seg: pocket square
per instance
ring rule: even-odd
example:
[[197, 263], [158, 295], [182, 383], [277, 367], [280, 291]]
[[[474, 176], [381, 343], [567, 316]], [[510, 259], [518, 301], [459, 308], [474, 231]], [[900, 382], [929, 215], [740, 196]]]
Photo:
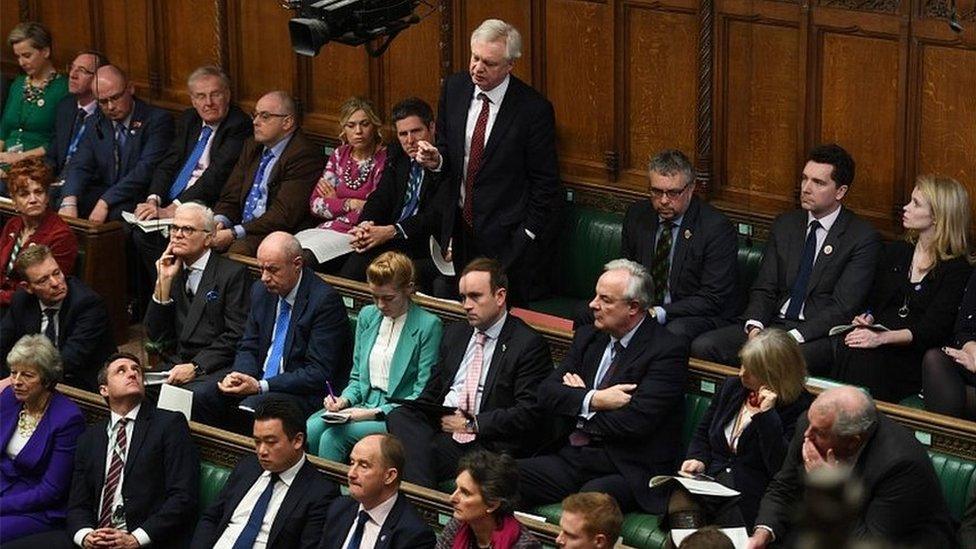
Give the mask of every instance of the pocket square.
[[206, 300], [209, 302], [217, 301], [219, 298], [219, 292], [217, 289], [213, 289], [209, 291], [208, 291], [206, 295]]

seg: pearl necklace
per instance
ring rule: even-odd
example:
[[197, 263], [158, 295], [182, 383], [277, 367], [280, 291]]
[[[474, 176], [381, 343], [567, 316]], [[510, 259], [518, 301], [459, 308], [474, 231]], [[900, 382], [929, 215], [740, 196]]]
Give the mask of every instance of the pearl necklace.
[[17, 425], [18, 433], [25, 438], [30, 438], [45, 414], [51, 399], [48, 399], [40, 413], [36, 416], [35, 416], [27, 411], [26, 404], [19, 412]]

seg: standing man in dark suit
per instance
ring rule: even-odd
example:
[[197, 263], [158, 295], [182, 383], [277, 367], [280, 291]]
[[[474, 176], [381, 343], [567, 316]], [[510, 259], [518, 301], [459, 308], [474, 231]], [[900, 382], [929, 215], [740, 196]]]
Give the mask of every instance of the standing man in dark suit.
[[218, 226], [213, 247], [252, 256], [264, 237], [275, 231], [295, 233], [312, 225], [313, 221], [308, 203], [312, 190], [321, 174], [325, 161], [324, 154], [301, 132], [295, 102], [285, 91], [271, 91], [256, 102], [253, 117], [253, 139], [247, 140], [214, 209]]
[[388, 430], [404, 442], [406, 454], [404, 480], [436, 489], [438, 482], [456, 476], [457, 463], [461, 456], [478, 449], [524, 456], [540, 444], [539, 423], [542, 419], [536, 395], [538, 384], [552, 371], [552, 361], [548, 345], [541, 335], [518, 318], [508, 314], [506, 301], [508, 281], [498, 261], [483, 258], [471, 262], [461, 274], [459, 288], [468, 322], [451, 324], [444, 329], [439, 360], [423, 392], [417, 400], [457, 409], [451, 414], [433, 418], [418, 410], [402, 406], [393, 411], [387, 419]]
[[355, 547], [359, 549], [429, 549], [435, 546], [435, 535], [413, 506], [399, 491], [405, 459], [403, 446], [397, 438], [388, 434], [375, 434], [362, 438], [352, 449], [349, 469], [347, 473], [350, 496], [340, 498], [331, 505], [319, 549], [339, 549]]
[[[140, 219], [172, 219], [178, 204], [195, 201], [211, 208], [215, 204], [239, 156], [244, 142], [252, 133], [251, 121], [243, 111], [231, 102], [230, 80], [220, 68], [213, 66], [203, 66], [193, 71], [188, 78], [187, 83], [192, 108], [185, 110], [178, 119], [176, 137], [153, 174], [146, 199], [136, 206], [134, 213]], [[154, 263], [166, 248], [167, 240], [158, 232], [133, 231], [133, 239], [149, 273], [153, 274]]]
[[367, 266], [381, 253], [391, 250], [404, 252], [413, 259], [418, 271], [418, 283], [422, 291], [430, 293], [433, 278], [438, 274], [430, 258], [429, 237], [439, 233], [440, 215], [435, 201], [442, 174], [424, 168], [416, 159], [420, 141], [429, 142], [434, 138], [433, 111], [427, 103], [417, 98], [408, 98], [398, 103], [392, 110], [392, 118], [401, 148], [391, 147], [382, 176], [375, 190], [369, 195], [360, 217], [360, 223], [350, 231], [355, 252], [349, 255], [340, 273], [344, 277], [365, 282]]
[[763, 548], [774, 540], [788, 542], [796, 535], [792, 529], [798, 505], [803, 499], [806, 477], [822, 469], [850, 468], [852, 477], [860, 482], [865, 497], [851, 533], [852, 537], [877, 539], [908, 547], [955, 547], [957, 542], [940, 484], [926, 450], [909, 431], [877, 411], [874, 402], [865, 392], [849, 385], [826, 390], [820, 394], [799, 422], [782, 468], [770, 484], [761, 502], [755, 530], [748, 547]]
[[338, 380], [348, 374], [349, 361], [347, 356], [351, 337], [345, 308], [337, 292], [303, 264], [300, 244], [291, 234], [276, 232], [267, 236], [258, 249], [257, 258], [261, 271], [261, 280], [251, 287], [250, 308], [243, 336], [238, 344], [233, 366], [199, 378], [186, 387], [194, 392], [193, 420], [215, 425], [236, 425], [232, 414], [238, 406], [252, 410], [269, 394], [287, 394], [299, 405], [305, 418], [320, 408], [330, 381], [335, 390], [341, 390]]
[[15, 264], [25, 283], [15, 294], [0, 326], [0, 360], [3, 364], [2, 373], [5, 378], [9, 373], [6, 361], [7, 354], [21, 337], [28, 334], [45, 334], [59, 350], [64, 370], [64, 383], [88, 391], [97, 391], [96, 378], [98, 369], [105, 359], [116, 351], [110, 320], [102, 299], [79, 279], [65, 276], [47, 246], [35, 244], [20, 253]]
[[177, 548], [185, 546], [190, 537], [187, 527], [196, 518], [199, 481], [199, 462], [186, 420], [182, 414], [156, 408], [145, 400], [143, 370], [136, 357], [127, 353], [111, 355], [98, 374], [99, 392], [108, 402], [110, 416], [91, 425], [78, 440], [74, 471], [68, 505], [65, 531], [47, 533], [20, 539], [9, 546], [19, 548], [102, 547], [135, 548], [151, 544], [155, 548]]
[[685, 336], [690, 341], [700, 334], [729, 324], [740, 311], [736, 297], [737, 263], [737, 240], [732, 225], [723, 214], [696, 196], [693, 168], [688, 158], [679, 150], [669, 149], [656, 154], [649, 163], [650, 200], [639, 200], [628, 208], [623, 224], [622, 251], [625, 258], [641, 263], [651, 272], [654, 282], [652, 316], [674, 334]]
[[657, 514], [663, 510], [663, 498], [649, 489], [648, 484], [652, 476], [672, 473], [679, 454], [687, 360], [687, 344], [674, 337], [647, 314], [654, 286], [652, 277], [644, 267], [632, 261], [620, 259], [608, 263], [596, 286], [596, 295], [590, 305], [594, 311], [595, 323], [577, 329], [567, 356], [539, 387], [539, 401], [547, 413], [564, 418], [568, 436], [557, 453], [520, 460], [521, 494], [526, 507], [557, 502], [577, 491], [606, 492], [615, 499], [624, 513], [637, 510]]
[[164, 353], [159, 367], [170, 371], [167, 383], [181, 385], [201, 376], [230, 366], [243, 331], [249, 303], [249, 277], [245, 266], [214, 253], [210, 248], [215, 225], [211, 209], [196, 202], [188, 202], [177, 206], [170, 231], [170, 243], [158, 261], [156, 270], [158, 274], [152, 299], [149, 304], [144, 323], [148, 339], [157, 344]]
[[828, 331], [836, 325], [849, 323], [851, 318], [860, 314], [872, 282], [880, 246], [880, 236], [870, 224], [840, 204], [854, 181], [855, 165], [849, 154], [837, 144], [816, 146], [810, 153], [802, 174], [800, 198], [802, 209], [780, 215], [773, 223], [757, 278], [752, 288], [743, 323], [708, 332], [695, 339], [692, 344], [692, 356], [731, 365], [738, 365], [738, 350], [747, 338], [770, 325], [784, 329], [800, 343], [810, 372], [815, 375], [826, 375], [831, 366], [832, 354]]
[[425, 142], [420, 147], [420, 161], [425, 167], [445, 173], [442, 208], [443, 214], [440, 244], [451, 249], [455, 267], [459, 270], [475, 257], [486, 256], [500, 260], [512, 280], [510, 301], [519, 305], [548, 293], [548, 272], [555, 233], [554, 213], [562, 203], [555, 143], [554, 111], [550, 102], [535, 90], [510, 74], [521, 53], [521, 37], [517, 29], [500, 19], [485, 20], [472, 34], [469, 72], [454, 74], [445, 81], [438, 108], [436, 149]]
[[330, 502], [339, 496], [338, 487], [307, 461], [305, 453], [305, 418], [295, 403], [285, 398], [267, 398], [255, 409], [253, 429], [256, 455], [248, 455], [238, 463], [214, 503], [202, 513], [190, 547], [204, 549], [230, 549], [234, 547], [261, 549], [314, 548], [320, 538]]
[[144, 197], [155, 168], [173, 137], [173, 120], [166, 111], [149, 105], [134, 96], [134, 88], [120, 68], [108, 64], [97, 70], [94, 86], [96, 98], [100, 106], [100, 115], [88, 118], [84, 136], [69, 167], [63, 191], [60, 213], [76, 217], [81, 216], [95, 222], [121, 219], [121, 211], [131, 211]]

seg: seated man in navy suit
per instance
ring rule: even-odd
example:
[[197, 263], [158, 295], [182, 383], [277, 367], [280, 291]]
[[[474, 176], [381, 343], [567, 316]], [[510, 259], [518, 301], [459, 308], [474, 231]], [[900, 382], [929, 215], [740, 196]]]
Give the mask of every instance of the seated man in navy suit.
[[233, 366], [199, 378], [186, 386], [194, 392], [193, 420], [218, 426], [239, 427], [237, 408], [247, 411], [252, 410], [269, 394], [287, 394], [299, 405], [306, 417], [320, 408], [330, 381], [335, 391], [341, 390], [338, 382], [350, 366], [347, 354], [351, 340], [346, 311], [337, 292], [303, 264], [300, 244], [291, 234], [274, 231], [264, 239], [258, 249], [257, 258], [261, 271], [261, 280], [252, 286], [249, 312], [243, 335], [238, 345]]
[[135, 205], [144, 198], [153, 172], [173, 137], [173, 120], [166, 111], [149, 105], [134, 96], [134, 87], [121, 70], [113, 65], [107, 65], [97, 69], [94, 87], [96, 97], [100, 107], [100, 114], [89, 118], [86, 124], [87, 129], [69, 166], [59, 213], [76, 217], [85, 217], [94, 222], [121, 219], [121, 211], [132, 211]]
[[340, 494], [337, 485], [329, 480], [308, 461], [305, 454], [305, 417], [294, 402], [282, 397], [272, 397], [264, 400], [255, 410], [253, 428], [256, 455], [247, 455], [237, 464], [216, 500], [201, 516], [191, 544], [193, 548], [263, 547], [267, 549], [303, 547], [313, 547], [321, 535], [329, 504]]
[[338, 549], [356, 547], [360, 549], [418, 549], [435, 547], [435, 537], [433, 532], [409, 501], [398, 493], [405, 459], [404, 448], [397, 438], [388, 434], [374, 434], [363, 438], [352, 449], [347, 475], [350, 495], [336, 500], [330, 507], [319, 549]]
[[569, 352], [561, 364], [538, 388], [538, 402], [548, 413], [565, 419], [565, 443], [556, 453], [519, 460], [521, 494], [527, 507], [558, 502], [576, 491], [605, 492], [615, 499], [624, 513], [637, 510], [655, 514], [663, 511], [664, 499], [651, 491], [648, 485], [652, 476], [671, 473], [679, 453], [687, 359], [687, 345], [658, 324], [647, 312], [653, 290], [653, 279], [644, 267], [632, 261], [620, 259], [608, 263], [596, 286], [596, 295], [590, 305], [594, 311], [595, 323], [576, 330]]

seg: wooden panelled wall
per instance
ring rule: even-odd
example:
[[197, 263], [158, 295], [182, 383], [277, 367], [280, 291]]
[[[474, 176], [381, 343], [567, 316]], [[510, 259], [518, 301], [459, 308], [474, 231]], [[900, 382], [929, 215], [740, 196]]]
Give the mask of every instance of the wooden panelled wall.
[[[386, 112], [401, 97], [414, 94], [436, 104], [440, 78], [467, 65], [469, 32], [485, 17], [502, 17], [520, 28], [525, 38], [524, 53], [514, 72], [550, 97], [557, 113], [561, 177], [579, 189], [608, 190], [627, 199], [646, 190], [645, 165], [650, 153], [668, 146], [692, 152], [708, 197], [727, 210], [765, 219], [797, 204], [798, 177], [806, 149], [819, 142], [837, 141], [854, 153], [859, 169], [849, 203], [889, 234], [898, 232], [899, 212], [918, 173], [937, 172], [955, 176], [976, 192], [976, 0], [959, 0], [959, 17], [967, 29], [959, 36], [947, 26], [948, 0], [429, 0], [436, 8], [422, 23], [403, 32], [383, 57], [373, 60], [363, 50], [330, 43], [314, 60], [292, 54], [287, 29], [288, 12], [275, 0], [2, 0], [2, 36], [21, 18], [38, 19], [50, 27], [56, 38], [55, 58], [62, 66], [76, 49], [94, 46], [128, 69], [142, 96], [175, 110], [188, 103], [184, 78], [195, 66], [213, 61], [224, 66], [233, 77], [235, 96], [246, 110], [267, 90], [281, 88], [294, 92], [307, 111], [306, 128], [314, 134], [335, 137], [338, 105], [351, 94], [367, 95]], [[9, 48], [3, 46], [4, 70], [14, 69]]]

